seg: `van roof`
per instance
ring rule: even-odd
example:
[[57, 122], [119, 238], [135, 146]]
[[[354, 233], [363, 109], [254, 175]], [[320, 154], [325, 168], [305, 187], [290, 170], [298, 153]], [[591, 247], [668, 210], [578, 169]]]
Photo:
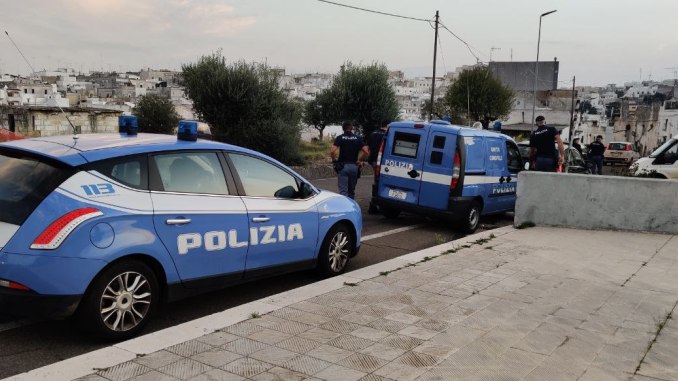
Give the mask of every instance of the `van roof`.
[[393, 127], [404, 128], [420, 129], [428, 131], [429, 130], [449, 131], [454, 132], [462, 136], [477, 137], [483, 136], [492, 137], [496, 137], [501, 136], [508, 140], [513, 141], [513, 138], [507, 135], [488, 130], [480, 130], [458, 125], [454, 125], [446, 121], [434, 120], [433, 121], [427, 122], [400, 121], [389, 124], [389, 128]]

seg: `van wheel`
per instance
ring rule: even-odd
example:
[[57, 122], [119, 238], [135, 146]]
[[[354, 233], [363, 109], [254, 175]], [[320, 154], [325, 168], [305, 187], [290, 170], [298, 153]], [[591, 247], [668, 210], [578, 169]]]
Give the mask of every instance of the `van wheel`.
[[351, 257], [356, 256], [355, 241], [351, 229], [344, 224], [340, 223], [332, 227], [325, 237], [318, 256], [318, 263], [317, 268], [318, 272], [325, 276], [334, 276], [343, 273]]
[[86, 293], [78, 311], [78, 319], [84, 329], [102, 338], [113, 340], [121, 340], [134, 336], [148, 323], [155, 311], [160, 299], [159, 286], [154, 272], [144, 263], [134, 260], [128, 260], [117, 263], [103, 271], [94, 281]]
[[397, 209], [384, 207], [381, 207], [381, 212], [384, 217], [391, 219], [397, 218], [400, 215], [401, 211]]
[[480, 220], [480, 216], [482, 208], [481, 205], [478, 201], [474, 201], [468, 209], [460, 223], [460, 228], [464, 233], [469, 234], [475, 232], [479, 225]]

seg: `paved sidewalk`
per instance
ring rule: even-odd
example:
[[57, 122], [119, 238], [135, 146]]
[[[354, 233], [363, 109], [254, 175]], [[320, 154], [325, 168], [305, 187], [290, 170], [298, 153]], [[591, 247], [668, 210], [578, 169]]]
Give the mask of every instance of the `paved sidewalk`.
[[678, 302], [678, 238], [672, 235], [538, 228], [523, 229], [503, 228], [436, 247], [295, 290], [126, 342], [100, 352], [18, 376], [14, 379], [67, 379], [84, 366], [93, 373], [82, 380], [427, 380], [678, 380], [678, 323], [669, 317]]

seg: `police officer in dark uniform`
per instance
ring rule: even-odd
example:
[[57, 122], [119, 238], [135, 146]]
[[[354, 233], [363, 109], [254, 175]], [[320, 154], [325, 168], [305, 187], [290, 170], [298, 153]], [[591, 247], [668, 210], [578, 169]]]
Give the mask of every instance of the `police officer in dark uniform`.
[[[373, 169], [376, 169], [377, 164], [377, 160], [380, 148], [388, 127], [390, 120], [383, 120], [380, 128], [372, 132], [368, 138], [369, 155], [368, 162]], [[373, 182], [372, 197], [368, 210], [368, 214], [378, 214], [378, 206], [374, 201], [374, 197], [376, 194], [375, 184]]]
[[595, 174], [602, 175], [602, 170], [604, 159], [604, 153], [606, 148], [602, 141], [603, 138], [602, 135], [598, 135], [595, 141], [589, 144], [589, 150], [588, 157], [592, 163], [592, 173]]
[[[535, 120], [537, 128], [532, 134], [530, 138], [530, 159], [533, 164], [533, 169], [537, 171], [548, 172], [556, 172], [557, 166], [562, 166], [564, 159], [564, 147], [559, 133], [554, 127], [546, 126], [544, 116], [539, 115]], [[557, 158], [555, 146], [557, 144], [560, 155]]]
[[347, 121], [342, 124], [344, 133], [336, 138], [330, 152], [334, 168], [338, 176], [338, 184], [339, 194], [355, 199], [355, 190], [359, 173], [359, 168], [365, 159], [369, 154], [368, 147], [364, 142], [362, 137], [353, 133], [353, 127], [352, 123]]

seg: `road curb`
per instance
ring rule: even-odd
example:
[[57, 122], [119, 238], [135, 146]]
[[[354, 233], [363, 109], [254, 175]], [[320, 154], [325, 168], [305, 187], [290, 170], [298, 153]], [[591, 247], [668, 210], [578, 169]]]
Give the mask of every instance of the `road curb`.
[[396, 271], [408, 265], [441, 255], [445, 252], [494, 236], [498, 237], [517, 231], [511, 225], [500, 228], [486, 231], [468, 236], [436, 246], [408, 254], [337, 276], [267, 297], [171, 327], [132, 339], [107, 347], [7, 378], [2, 381], [63, 380], [71, 380], [89, 375], [96, 372], [169, 347], [184, 342], [195, 339], [237, 323], [250, 319], [254, 314], [262, 315], [311, 298], [345, 287], [347, 283], [357, 283], [380, 275], [385, 272]]

